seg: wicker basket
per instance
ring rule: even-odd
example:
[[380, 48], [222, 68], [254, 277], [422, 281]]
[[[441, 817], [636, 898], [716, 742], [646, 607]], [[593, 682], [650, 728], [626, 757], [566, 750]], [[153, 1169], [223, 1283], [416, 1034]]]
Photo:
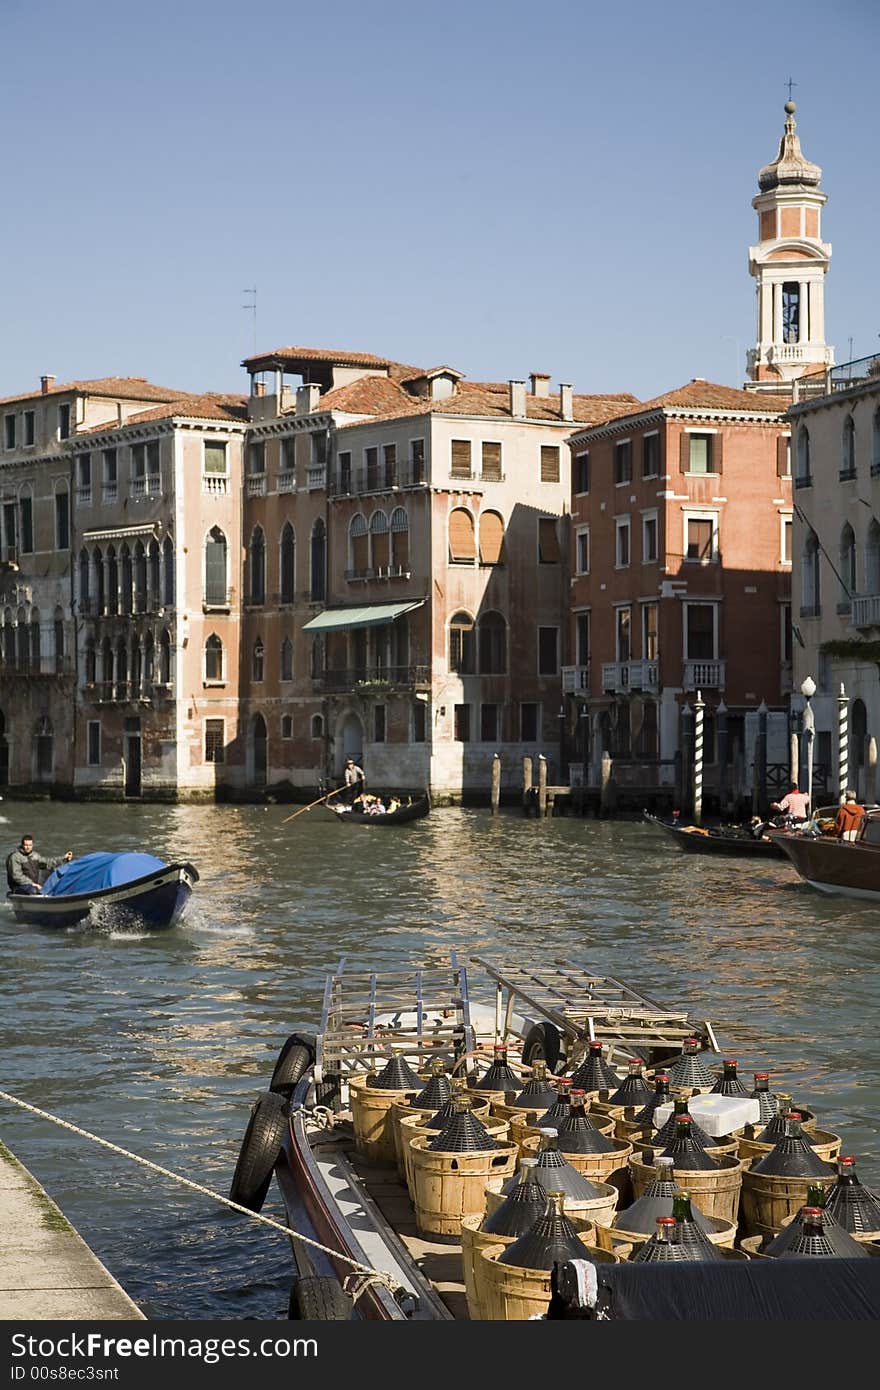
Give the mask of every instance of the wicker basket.
[[[402, 1127], [404, 1119], [414, 1119], [417, 1126], [422, 1125], [436, 1112], [435, 1108], [416, 1108], [406, 1099], [395, 1101], [392, 1107], [392, 1124], [394, 1139], [396, 1165], [399, 1176], [405, 1177], [405, 1165]], [[476, 1100], [471, 1107], [473, 1113], [482, 1119], [490, 1113], [488, 1103]]]
[[[629, 1160], [632, 1154], [632, 1146], [625, 1141], [613, 1140], [614, 1150], [605, 1153], [585, 1154], [567, 1153], [563, 1155], [574, 1168], [589, 1180], [598, 1183], [608, 1183], [616, 1187], [621, 1197], [626, 1201], [630, 1192]], [[522, 1156], [536, 1156], [541, 1136], [527, 1136], [522, 1143]]]
[[[738, 1159], [725, 1154], [718, 1161], [719, 1166], [713, 1170], [701, 1170], [673, 1169], [674, 1179], [682, 1189], [688, 1191], [694, 1204], [706, 1215], [717, 1217], [732, 1223], [737, 1223], [743, 1182], [743, 1163]], [[644, 1163], [640, 1155], [633, 1155], [629, 1163], [634, 1199], [641, 1197], [649, 1184], [657, 1175], [656, 1167]]]
[[[498, 1257], [508, 1247], [496, 1243], [481, 1251], [478, 1258], [482, 1263], [481, 1274], [486, 1295], [486, 1316], [491, 1320], [527, 1320], [534, 1315], [541, 1317], [547, 1313], [551, 1294], [551, 1271], [537, 1270], [497, 1263]], [[585, 1240], [584, 1258], [594, 1263], [621, 1263], [621, 1255], [588, 1244]]]
[[429, 1149], [430, 1137], [417, 1134], [410, 1142], [416, 1225], [421, 1233], [436, 1238], [459, 1238], [462, 1218], [466, 1215], [484, 1215], [486, 1199], [486, 1188], [490, 1179], [503, 1181], [514, 1172], [519, 1153], [515, 1145], [507, 1144], [492, 1150], [451, 1153], [436, 1152]]
[[[510, 1128], [511, 1140], [519, 1143], [523, 1153], [527, 1152], [523, 1147], [524, 1142], [527, 1137], [538, 1137], [539, 1129], [524, 1118], [523, 1111], [518, 1111], [510, 1121]], [[588, 1117], [599, 1132], [609, 1137], [613, 1135], [615, 1127], [615, 1123], [612, 1117], [588, 1111]]]
[[[412, 1158], [411, 1139], [417, 1135], [427, 1135], [429, 1141], [435, 1137], [437, 1132], [424, 1130], [424, 1117], [417, 1120], [404, 1115], [400, 1122], [402, 1141], [402, 1153], [404, 1168], [403, 1176], [411, 1199], [415, 1196]], [[485, 1123], [489, 1119], [487, 1106], [486, 1111], [481, 1118], [491, 1139], [504, 1142], [508, 1140], [508, 1125], [503, 1121]]]
[[[484, 1232], [479, 1229], [484, 1217], [473, 1215], [463, 1217], [461, 1223], [461, 1240], [463, 1273], [469, 1316], [473, 1320], [483, 1320], [488, 1317], [484, 1265], [479, 1257], [484, 1250], [494, 1246], [508, 1247], [517, 1237], [500, 1235]], [[576, 1222], [586, 1244], [593, 1244], [594, 1230], [592, 1223]]]
[[392, 1108], [396, 1102], [402, 1102], [407, 1095], [413, 1096], [412, 1090], [388, 1090], [367, 1086], [365, 1074], [363, 1079], [359, 1076], [349, 1081], [350, 1100], [356, 1149], [363, 1157], [380, 1166], [394, 1167], [396, 1162]]
[[[842, 1142], [842, 1137], [833, 1133], [816, 1129], [809, 1130], [810, 1137], [809, 1142], [817, 1157], [828, 1163], [835, 1161], [839, 1155]], [[738, 1156], [747, 1163], [756, 1158], [760, 1158], [772, 1151], [774, 1144], [759, 1142], [756, 1138], [747, 1137], [745, 1131], [740, 1134], [738, 1142]]]
[[755, 1172], [745, 1166], [742, 1176], [741, 1220], [746, 1235], [776, 1234], [780, 1229], [786, 1217], [795, 1215], [806, 1203], [809, 1188], [815, 1185], [832, 1186], [836, 1176], [830, 1169], [827, 1179], [820, 1177], [796, 1177], [769, 1175]]
[[[579, 1204], [566, 1197], [565, 1213], [577, 1227], [590, 1226], [599, 1222], [610, 1223], [617, 1208], [619, 1193], [616, 1187], [608, 1183], [595, 1183], [599, 1195], [595, 1198], [582, 1200]], [[486, 1214], [490, 1216], [503, 1202], [506, 1196], [494, 1187], [489, 1187], [486, 1192]]]
[[[725, 1156], [740, 1157], [739, 1150], [739, 1138], [731, 1137], [730, 1142], [716, 1145], [707, 1145], [706, 1150], [714, 1159]], [[653, 1141], [641, 1138], [631, 1140], [633, 1150], [638, 1154], [642, 1154], [647, 1150], [651, 1150], [656, 1154], [662, 1152]]]

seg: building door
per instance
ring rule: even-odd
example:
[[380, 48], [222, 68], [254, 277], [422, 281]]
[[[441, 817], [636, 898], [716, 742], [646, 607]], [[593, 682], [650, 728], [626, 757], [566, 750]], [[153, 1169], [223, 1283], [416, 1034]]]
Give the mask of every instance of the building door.
[[262, 715], [256, 714], [252, 720], [252, 759], [253, 775], [252, 779], [255, 786], [262, 787], [266, 785], [267, 779], [267, 728]]
[[358, 766], [363, 766], [364, 730], [360, 720], [354, 713], [350, 713], [344, 717], [341, 732], [341, 739], [337, 739], [336, 746], [336, 774], [341, 775], [347, 758], [352, 757]]
[[126, 718], [125, 725], [125, 782], [124, 791], [126, 797], [140, 797], [142, 789], [142, 746], [140, 718]]

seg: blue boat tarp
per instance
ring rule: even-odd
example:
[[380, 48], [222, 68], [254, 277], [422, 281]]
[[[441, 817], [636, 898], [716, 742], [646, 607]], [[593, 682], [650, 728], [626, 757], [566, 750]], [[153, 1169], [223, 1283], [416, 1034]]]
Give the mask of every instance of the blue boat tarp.
[[55, 897], [92, 893], [120, 886], [168, 867], [165, 862], [151, 855], [133, 852], [123, 853], [95, 852], [60, 865], [50, 873], [43, 887], [43, 894]]

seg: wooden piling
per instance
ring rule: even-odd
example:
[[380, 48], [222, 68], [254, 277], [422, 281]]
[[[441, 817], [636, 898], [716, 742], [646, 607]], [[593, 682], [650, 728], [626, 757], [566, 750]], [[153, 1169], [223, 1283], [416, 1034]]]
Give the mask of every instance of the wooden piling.
[[538, 814], [539, 818], [545, 817], [547, 813], [547, 763], [545, 755], [539, 753], [538, 760]]
[[499, 811], [501, 782], [501, 760], [499, 754], [493, 754], [491, 774], [491, 809], [493, 815], [497, 815]]
[[606, 749], [602, 754], [600, 774], [600, 812], [604, 815], [608, 813], [611, 797], [611, 791], [610, 787], [612, 770], [612, 758]]
[[523, 780], [522, 799], [523, 811], [525, 815], [530, 815], [532, 808], [532, 777], [533, 769], [532, 758], [529, 756], [523, 756]]
[[876, 739], [872, 736], [868, 736], [866, 743], [866, 800], [871, 804], [876, 804], [877, 780], [877, 764], [878, 752]]

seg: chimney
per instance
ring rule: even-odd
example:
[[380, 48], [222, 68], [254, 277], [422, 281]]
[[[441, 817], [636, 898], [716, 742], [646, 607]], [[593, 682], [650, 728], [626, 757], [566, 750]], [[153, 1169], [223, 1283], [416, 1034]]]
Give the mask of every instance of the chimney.
[[257, 398], [264, 398], [266, 394], [266, 383], [263, 381], [259, 381], [255, 380], [253, 383], [253, 395]]
[[509, 380], [510, 412], [513, 418], [526, 419], [526, 384], [524, 380]]
[[47, 394], [54, 385], [57, 378], [53, 375], [43, 375], [41, 378], [41, 394]]
[[573, 389], [571, 384], [564, 383], [560, 383], [560, 410], [561, 418], [565, 421], [573, 421]]
[[531, 390], [531, 394], [536, 397], [549, 397], [550, 391], [550, 374], [538, 372], [532, 372], [530, 376]]
[[317, 410], [320, 397], [320, 388], [318, 384], [305, 384], [296, 389], [296, 398], [295, 415], [301, 415], [310, 414]]

